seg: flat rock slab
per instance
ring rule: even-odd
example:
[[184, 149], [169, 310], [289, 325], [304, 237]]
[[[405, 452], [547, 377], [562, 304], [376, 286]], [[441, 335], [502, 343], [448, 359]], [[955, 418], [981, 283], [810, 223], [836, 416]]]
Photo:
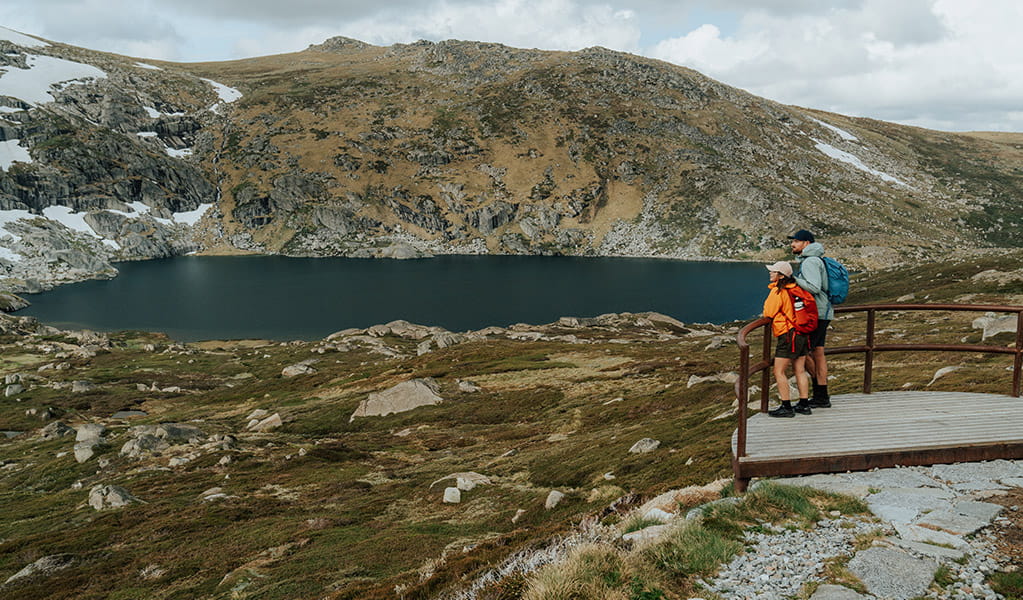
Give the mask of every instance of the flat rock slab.
[[845, 474], [849, 481], [861, 485], [882, 490], [892, 488], [934, 488], [940, 486], [936, 480], [917, 468], [890, 468], [867, 472]]
[[953, 494], [947, 491], [933, 488], [892, 488], [867, 496], [866, 501], [871, 511], [877, 514], [887, 511], [892, 512], [888, 507], [894, 507], [904, 509], [910, 509], [922, 512], [944, 509], [951, 509]]
[[382, 416], [390, 414], [405, 412], [424, 406], [440, 404], [444, 400], [437, 394], [436, 385], [431, 379], [414, 379], [396, 385], [382, 392], [371, 393], [366, 400], [362, 401], [350, 418], [350, 422], [360, 417], [375, 416]]
[[915, 542], [909, 541], [893, 536], [885, 539], [890, 543], [916, 553], [928, 556], [937, 559], [960, 560], [965, 556], [965, 552], [958, 550], [921, 542]]
[[947, 532], [953, 535], [962, 536], [972, 534], [988, 525], [1000, 514], [1002, 507], [996, 504], [972, 501], [962, 501], [955, 504], [952, 508], [935, 510], [918, 519], [914, 524], [928, 528]]
[[865, 585], [869, 593], [879, 597], [897, 600], [909, 600], [924, 594], [933, 580], [939, 564], [931, 560], [915, 558], [907, 553], [898, 549], [873, 547], [859, 552], [850, 560], [848, 567]]
[[911, 524], [904, 524], [896, 522], [892, 524], [901, 539], [906, 541], [948, 546], [959, 549], [967, 549], [969, 546], [962, 538], [943, 531], [937, 531]]
[[915, 508], [911, 508], [896, 506], [877, 504], [870, 504], [869, 508], [876, 516], [885, 521], [892, 523], [902, 523], [907, 524], [911, 522], [919, 516], [921, 511]]
[[953, 483], [962, 483], [985, 480], [992, 481], [999, 481], [1006, 478], [1016, 478], [1023, 477], [1023, 468], [1013, 462], [1004, 460], [997, 460], [983, 463], [960, 463], [944, 465], [936, 465], [931, 468], [932, 474], [937, 478]]
[[959, 514], [972, 517], [990, 522], [994, 520], [1004, 509], [1001, 505], [986, 502], [970, 501], [962, 501], [955, 504], [954, 509]]
[[936, 510], [925, 515], [913, 524], [949, 533], [953, 535], [962, 536], [971, 534], [990, 524], [990, 521], [960, 514], [953, 510]]
[[814, 594], [811, 596], [810, 600], [856, 600], [870, 598], [858, 593], [852, 589], [841, 586], [828, 584], [825, 584], [818, 587]]

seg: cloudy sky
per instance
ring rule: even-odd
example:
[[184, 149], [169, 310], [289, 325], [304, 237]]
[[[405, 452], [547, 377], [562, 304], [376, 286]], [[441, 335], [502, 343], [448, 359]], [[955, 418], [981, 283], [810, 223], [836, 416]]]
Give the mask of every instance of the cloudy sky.
[[426, 40], [458, 39], [497, 42], [517, 47], [569, 50], [600, 46], [656, 58], [691, 67], [728, 84], [786, 103], [949, 131], [982, 130], [1023, 131], [1023, 2], [1014, 0], [356, 0], [10, 0], [0, 4], [0, 25], [56, 41], [134, 56], [179, 61], [220, 60], [300, 50], [338, 34], [380, 45]]

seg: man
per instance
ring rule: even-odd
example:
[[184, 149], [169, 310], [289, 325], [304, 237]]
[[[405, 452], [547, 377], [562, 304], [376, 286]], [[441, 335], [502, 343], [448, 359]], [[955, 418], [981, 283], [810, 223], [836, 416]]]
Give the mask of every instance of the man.
[[806, 230], [799, 230], [789, 237], [790, 247], [800, 263], [800, 272], [794, 277], [799, 286], [812, 294], [817, 304], [818, 312], [818, 328], [809, 335], [811, 351], [807, 359], [807, 371], [810, 375], [813, 387], [812, 398], [808, 401], [811, 408], [826, 408], [831, 406], [828, 390], [828, 371], [825, 356], [825, 348], [827, 329], [834, 316], [834, 311], [827, 294], [827, 271], [823, 260], [824, 248], [821, 244], [816, 242], [813, 234]]

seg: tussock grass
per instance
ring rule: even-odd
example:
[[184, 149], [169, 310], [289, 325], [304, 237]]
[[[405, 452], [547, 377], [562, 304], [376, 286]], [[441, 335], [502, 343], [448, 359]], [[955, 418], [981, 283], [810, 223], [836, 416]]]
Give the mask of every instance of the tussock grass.
[[742, 543], [695, 521], [687, 521], [669, 532], [661, 542], [645, 550], [645, 557], [661, 572], [674, 579], [681, 579], [712, 574], [720, 564], [728, 561], [742, 550]]
[[1003, 572], [992, 574], [989, 579], [989, 583], [994, 591], [1004, 596], [1008, 600], [1023, 600], [1023, 571], [1018, 571], [1014, 572]]

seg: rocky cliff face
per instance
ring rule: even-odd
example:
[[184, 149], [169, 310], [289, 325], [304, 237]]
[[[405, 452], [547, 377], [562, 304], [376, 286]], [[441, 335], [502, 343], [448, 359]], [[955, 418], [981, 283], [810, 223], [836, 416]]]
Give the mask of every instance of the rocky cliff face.
[[[259, 252], [306, 256], [420, 256], [435, 253], [507, 253], [767, 259], [777, 255], [787, 233], [799, 227], [816, 231], [833, 253], [862, 268], [934, 256], [969, 245], [1019, 246], [1023, 239], [1015, 198], [1022, 191], [1020, 139], [946, 134], [780, 105], [669, 64], [595, 47], [572, 53], [516, 49], [494, 44], [452, 41], [379, 47], [337, 37], [296, 54], [220, 63], [150, 65], [121, 57], [9, 35], [0, 37], [0, 144], [21, 160], [5, 162], [0, 187], [0, 263], [9, 289], [31, 289], [48, 281], [114, 273], [111, 261], [176, 255], [196, 250], [209, 253]], [[76, 64], [74, 75], [33, 96], [10, 82], [31, 73], [42, 60]]]

